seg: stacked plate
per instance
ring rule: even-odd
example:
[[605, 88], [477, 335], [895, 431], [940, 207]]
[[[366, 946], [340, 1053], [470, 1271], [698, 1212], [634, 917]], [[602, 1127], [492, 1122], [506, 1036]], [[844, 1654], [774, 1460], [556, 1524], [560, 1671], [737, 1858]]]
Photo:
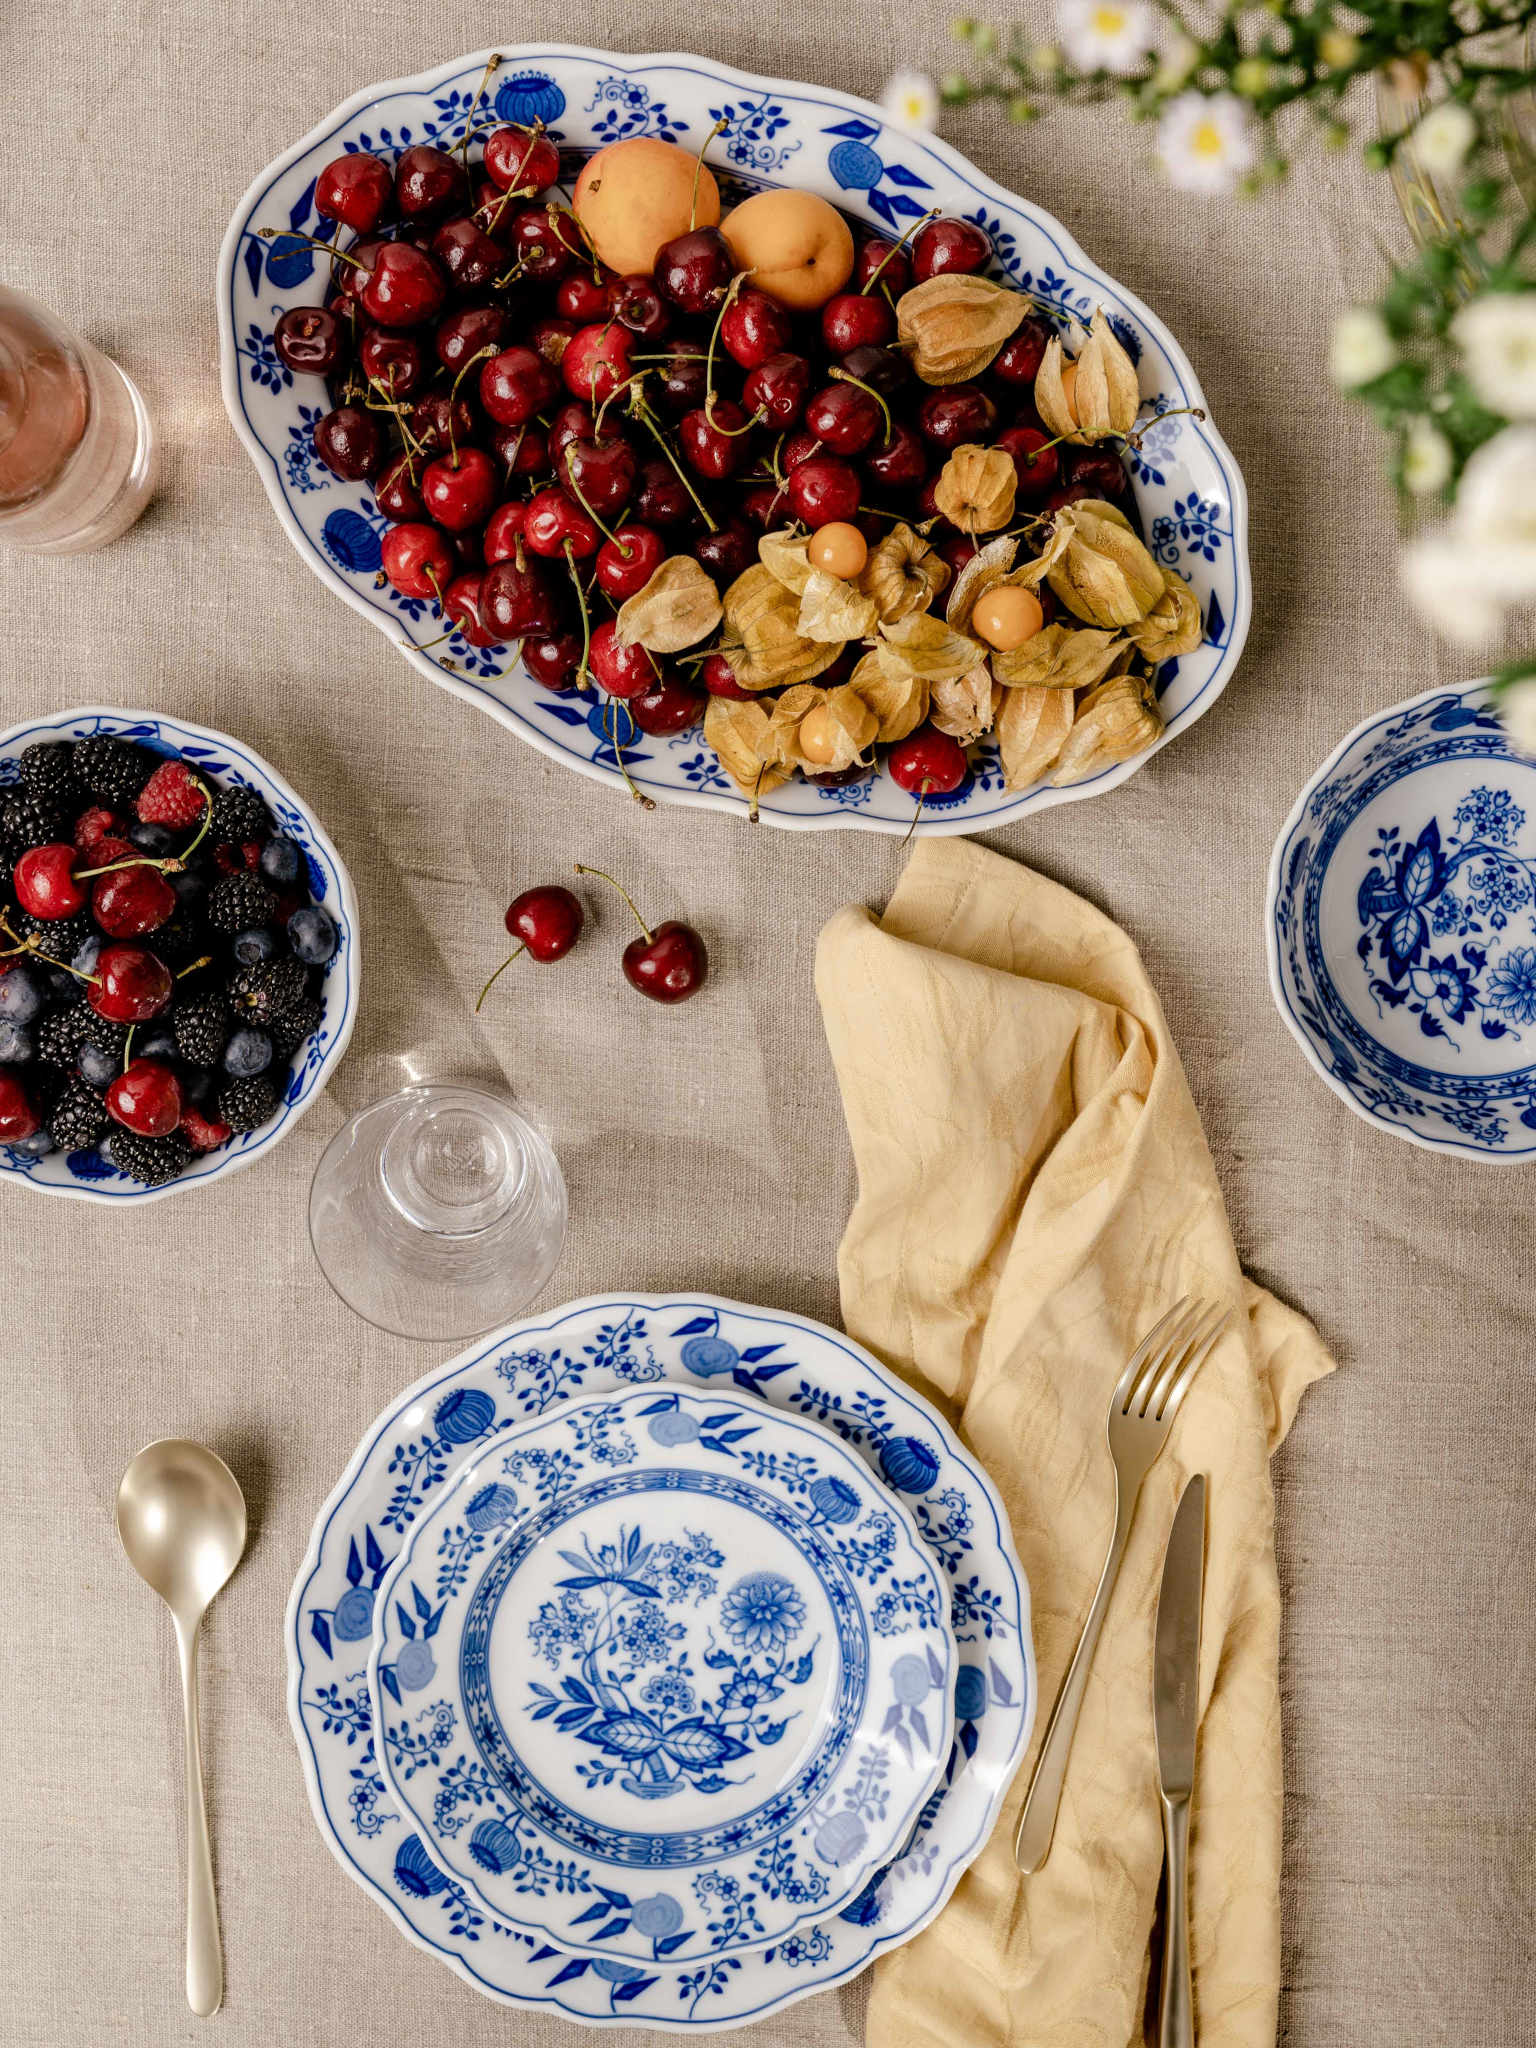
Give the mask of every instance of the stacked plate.
[[418, 1942], [500, 2001], [551, 2006], [577, 2021], [683, 2029], [737, 2025], [848, 1977], [927, 1924], [985, 1841], [1028, 1738], [1035, 1703], [1027, 1592], [995, 1490], [937, 1415], [844, 1337], [803, 1320], [706, 1298], [593, 1299], [503, 1333], [402, 1395], [370, 1431], [320, 1517], [289, 1607], [290, 1707], [317, 1819], [334, 1853]]

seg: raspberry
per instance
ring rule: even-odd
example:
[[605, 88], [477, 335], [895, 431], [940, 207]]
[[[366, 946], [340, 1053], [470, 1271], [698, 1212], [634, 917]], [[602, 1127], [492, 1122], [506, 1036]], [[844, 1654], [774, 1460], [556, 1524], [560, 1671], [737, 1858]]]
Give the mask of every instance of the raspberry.
[[220, 1121], [207, 1119], [196, 1107], [189, 1105], [184, 1108], [179, 1127], [180, 1131], [195, 1152], [199, 1154], [210, 1152], [227, 1142], [233, 1133], [229, 1125]]
[[180, 759], [166, 761], [157, 767], [137, 799], [137, 813], [141, 822], [158, 824], [180, 829], [199, 823], [210, 800], [205, 788]]
[[74, 823], [73, 840], [76, 847], [85, 852], [94, 853], [101, 842], [108, 837], [120, 838], [124, 828], [121, 820], [110, 809], [97, 805], [84, 810]]
[[213, 848], [213, 860], [222, 875], [228, 876], [255, 872], [259, 866], [261, 847], [257, 841], [236, 842], [222, 841]]

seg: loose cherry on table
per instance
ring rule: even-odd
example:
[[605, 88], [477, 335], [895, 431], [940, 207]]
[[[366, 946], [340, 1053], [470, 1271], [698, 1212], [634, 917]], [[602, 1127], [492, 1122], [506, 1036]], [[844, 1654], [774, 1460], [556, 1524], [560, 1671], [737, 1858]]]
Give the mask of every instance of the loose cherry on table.
[[144, 1023], [161, 1013], [169, 1003], [175, 982], [169, 968], [152, 952], [131, 945], [116, 943], [102, 948], [87, 994], [88, 1005], [103, 1019], [124, 1024]]
[[989, 236], [974, 223], [952, 218], [932, 220], [918, 232], [912, 244], [911, 263], [913, 279], [920, 284], [941, 273], [974, 273], [984, 269], [993, 256], [993, 246]]
[[629, 523], [616, 528], [612, 537], [599, 549], [594, 568], [597, 582], [608, 597], [620, 604], [641, 590], [666, 557], [667, 550], [660, 536], [654, 529], [638, 523]]
[[707, 977], [708, 957], [703, 939], [691, 925], [679, 920], [667, 920], [651, 928], [646, 925], [628, 892], [607, 873], [578, 863], [576, 872], [606, 879], [623, 897], [639, 925], [641, 936], [629, 943], [622, 956], [623, 973], [632, 986], [655, 1001], [670, 1005], [688, 999], [702, 987]]
[[486, 981], [474, 1006], [478, 1012], [493, 983], [524, 950], [541, 963], [550, 963], [565, 956], [577, 942], [586, 918], [580, 898], [563, 885], [539, 885], [515, 896], [504, 915], [507, 931], [521, 941]]
[[422, 522], [412, 522], [391, 527], [384, 536], [381, 545], [383, 571], [390, 583], [402, 596], [419, 599], [438, 599], [454, 572], [454, 556], [445, 537], [435, 526]]
[[181, 1119], [183, 1104], [180, 1082], [172, 1069], [152, 1059], [140, 1058], [132, 1062], [108, 1087], [105, 1099], [107, 1111], [116, 1122], [144, 1137], [162, 1137], [176, 1129]]
[[721, 317], [719, 341], [741, 368], [752, 370], [790, 349], [792, 340], [792, 324], [787, 310], [765, 293], [748, 286], [740, 292]]
[[316, 211], [324, 218], [339, 221], [361, 235], [369, 235], [377, 227], [393, 197], [393, 180], [389, 169], [378, 156], [362, 151], [342, 155], [325, 166], [317, 179], [314, 196]]
[[509, 124], [493, 130], [485, 139], [484, 162], [487, 174], [504, 191], [520, 190], [533, 194], [552, 186], [559, 180], [560, 166], [557, 146], [544, 134]]

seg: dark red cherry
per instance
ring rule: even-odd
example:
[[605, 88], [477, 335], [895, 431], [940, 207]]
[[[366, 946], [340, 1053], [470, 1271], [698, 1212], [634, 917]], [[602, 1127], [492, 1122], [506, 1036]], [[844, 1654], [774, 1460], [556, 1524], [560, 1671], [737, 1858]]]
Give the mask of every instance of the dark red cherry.
[[174, 977], [162, 961], [154, 953], [131, 945], [114, 943], [103, 948], [97, 960], [96, 978], [86, 993], [89, 1006], [103, 1019], [124, 1024], [140, 1024], [159, 1014], [167, 1006], [174, 988]]
[[731, 518], [720, 523], [713, 532], [700, 533], [693, 541], [692, 553], [719, 583], [726, 584], [733, 581], [758, 559], [755, 536], [742, 518]]
[[1052, 493], [1046, 498], [1042, 510], [1048, 514], [1053, 514], [1072, 504], [1099, 497], [1100, 493], [1084, 483], [1079, 482], [1065, 485]]
[[41, 1127], [41, 1122], [21, 1081], [11, 1069], [0, 1069], [0, 1144], [16, 1144], [36, 1134]]
[[996, 409], [991, 400], [974, 383], [938, 387], [925, 396], [918, 408], [918, 426], [923, 435], [938, 447], [947, 451], [964, 444], [981, 442], [989, 439], [996, 424]]
[[400, 155], [395, 168], [395, 197], [400, 214], [410, 223], [433, 223], [462, 207], [468, 196], [468, 179], [462, 164], [444, 152], [429, 145], [411, 145]]
[[498, 640], [509, 641], [554, 634], [560, 629], [559, 607], [544, 572], [536, 562], [512, 558], [498, 561], [484, 572], [481, 590], [481, 616], [487, 630], [493, 631]]
[[146, 1137], [163, 1137], [178, 1127], [183, 1107], [179, 1080], [172, 1069], [156, 1060], [136, 1059], [108, 1086], [104, 1102], [110, 1116], [123, 1127]]
[[831, 297], [822, 308], [821, 326], [824, 343], [831, 354], [842, 357], [860, 346], [882, 346], [894, 338], [896, 331], [895, 316], [889, 303], [878, 293], [866, 294], [845, 290]]
[[[595, 416], [592, 408], [575, 400], [569, 400], [557, 408], [551, 416], [548, 429], [548, 446], [552, 466], [558, 467], [565, 447], [577, 440], [588, 440], [596, 438]], [[616, 430], [610, 422], [605, 426], [604, 439], [609, 438]]]
[[626, 329], [647, 340], [655, 340], [666, 334], [672, 325], [671, 311], [661, 297], [650, 276], [615, 277], [607, 286], [608, 310]]
[[1119, 456], [1109, 447], [1082, 447], [1068, 446], [1062, 450], [1064, 478], [1069, 485], [1087, 485], [1094, 496], [1114, 500], [1126, 495], [1130, 486], [1129, 476]]
[[678, 437], [685, 458], [700, 475], [712, 481], [720, 481], [735, 474], [748, 458], [747, 414], [731, 400], [717, 400], [712, 413], [700, 408], [685, 415], [679, 424]]
[[669, 412], [678, 415], [703, 404], [709, 389], [706, 368], [707, 344], [686, 338], [673, 341], [661, 366], [659, 394], [662, 403]]
[[629, 330], [619, 325], [593, 323], [579, 330], [566, 349], [560, 368], [566, 385], [573, 396], [595, 406], [610, 396], [630, 376], [634, 337]]
[[437, 600], [454, 573], [454, 555], [445, 537], [435, 526], [422, 522], [411, 522], [391, 527], [384, 536], [382, 543], [382, 568], [390, 584], [404, 597]]
[[447, 221], [437, 228], [432, 240], [431, 251], [458, 290], [468, 292], [487, 287], [506, 265], [506, 251], [471, 218], [464, 216]]
[[555, 291], [555, 307], [558, 314], [580, 326], [603, 318], [609, 310], [609, 292], [615, 280], [604, 277], [595, 277], [590, 270], [577, 270], [562, 278]]
[[630, 500], [637, 479], [638, 463], [633, 451], [623, 439], [607, 438], [600, 442], [585, 438], [565, 443], [556, 472], [580, 504], [599, 517], [616, 512]]
[[364, 309], [379, 324], [392, 327], [410, 327], [434, 320], [444, 304], [448, 285], [445, 274], [434, 258], [404, 242], [386, 243], [379, 251], [370, 275], [356, 296]]
[[375, 482], [374, 493], [377, 506], [390, 520], [398, 522], [417, 522], [423, 519], [424, 508], [417, 484], [412, 475], [412, 457], [403, 453], [387, 465]]
[[989, 235], [974, 223], [953, 218], [940, 218], [920, 229], [912, 244], [912, 275], [918, 284], [945, 272], [972, 273], [983, 270], [993, 257], [993, 247]]
[[700, 722], [707, 704], [707, 697], [684, 682], [675, 672], [666, 671], [650, 688], [627, 700], [627, 709], [639, 729], [651, 736], [668, 736], [690, 729]]
[[968, 768], [965, 752], [956, 740], [930, 724], [924, 724], [891, 748], [886, 762], [892, 777], [904, 791], [914, 795], [942, 795], [952, 793], [965, 779]]
[[661, 295], [686, 313], [700, 315], [717, 311], [733, 276], [734, 266], [728, 244], [717, 227], [703, 227], [690, 230], [661, 245], [652, 272]]
[[889, 294], [891, 300], [899, 299], [913, 281], [910, 261], [906, 252], [888, 240], [872, 237], [857, 244], [851, 287], [861, 292], [873, 284], [874, 291]]
[[559, 151], [547, 135], [512, 125], [504, 125], [492, 131], [485, 140], [484, 162], [487, 173], [503, 191], [525, 189], [531, 194], [547, 189], [558, 181], [560, 173]]
[[709, 694], [737, 701], [749, 701], [757, 694], [744, 688], [737, 682], [734, 670], [725, 656], [716, 653], [708, 656], [700, 667], [700, 679]]
[[480, 402], [492, 419], [501, 424], [520, 426], [530, 421], [549, 403], [557, 388], [557, 378], [551, 367], [529, 348], [514, 344], [486, 361], [478, 374]]
[[534, 424], [496, 425], [489, 438], [490, 449], [506, 477], [547, 475], [551, 467], [547, 437], [543, 429]]
[[894, 348], [865, 345], [852, 350], [844, 357], [842, 367], [864, 384], [888, 398], [905, 389], [912, 379], [911, 365], [906, 355]]
[[825, 386], [808, 400], [805, 409], [805, 426], [834, 454], [848, 456], [858, 454], [868, 446], [882, 429], [883, 417], [879, 403], [870, 393], [851, 383], [837, 382]]
[[313, 437], [317, 455], [335, 475], [349, 481], [363, 480], [375, 474], [384, 461], [386, 450], [384, 435], [376, 417], [357, 406], [343, 406], [325, 415], [314, 424]]
[[1013, 461], [1017, 475], [1019, 492], [1030, 498], [1042, 497], [1056, 486], [1060, 465], [1060, 449], [1049, 444], [1050, 438], [1042, 431], [1025, 425], [1007, 429], [997, 436], [994, 445], [1008, 454]]
[[539, 492], [530, 502], [523, 535], [526, 546], [535, 554], [549, 558], [562, 557], [568, 553], [581, 560], [596, 554], [603, 537], [592, 519], [571, 496], [561, 489], [551, 488]]
[[527, 344], [551, 367], [559, 369], [572, 339], [579, 330], [576, 322], [558, 315], [546, 315], [536, 320], [529, 326], [526, 337]]
[[324, 167], [316, 182], [314, 200], [317, 212], [324, 218], [339, 221], [361, 235], [370, 235], [383, 217], [393, 195], [393, 181], [389, 168], [374, 154], [359, 151], [342, 155]]
[[551, 282], [564, 276], [571, 268], [580, 245], [576, 231], [564, 227], [570, 217], [552, 205], [524, 209], [517, 214], [512, 223], [510, 245], [523, 276], [545, 282]]
[[708, 955], [703, 940], [694, 928], [680, 920], [666, 920], [630, 942], [621, 957], [625, 978], [640, 992], [661, 1003], [674, 1004], [694, 995], [707, 978]]
[[990, 365], [991, 373], [1009, 385], [1032, 387], [1053, 333], [1049, 324], [1038, 315], [1027, 315], [1020, 325]]
[[474, 209], [470, 217], [501, 249], [510, 253], [509, 248], [512, 224], [521, 203], [520, 197], [504, 191], [491, 180], [485, 179], [477, 182], [474, 193]]
[[803, 355], [786, 352], [772, 356], [749, 371], [742, 388], [743, 403], [750, 412], [760, 412], [768, 425], [781, 430], [790, 426], [800, 417], [810, 379], [810, 364]]
[[100, 928], [111, 937], [122, 939], [139, 937], [160, 928], [175, 914], [178, 898], [169, 880], [153, 866], [140, 865], [121, 868], [98, 877], [92, 887], [92, 914]]
[[438, 324], [435, 335], [435, 349], [439, 362], [447, 369], [456, 372], [484, 348], [499, 349], [509, 333], [509, 316], [501, 306], [477, 305], [460, 308], [446, 315]]
[[781, 468], [786, 475], [805, 462], [824, 453], [822, 445], [816, 436], [803, 430], [789, 436], [784, 442], [779, 454]]
[[593, 631], [589, 656], [591, 672], [604, 691], [611, 696], [626, 699], [634, 697], [653, 686], [659, 678], [659, 671], [654, 657], [643, 647], [619, 642], [615, 620], [602, 621]]
[[928, 454], [925, 444], [915, 430], [902, 421], [895, 421], [890, 435], [884, 435], [870, 446], [863, 458], [865, 471], [873, 481], [886, 490], [906, 490], [922, 484], [928, 472]]
[[356, 302], [372, 276], [379, 254], [391, 244], [387, 239], [374, 237], [359, 240], [345, 253], [349, 260], [333, 263], [333, 275], [339, 298], [348, 302]]
[[279, 317], [274, 330], [273, 343], [280, 360], [292, 371], [309, 374], [327, 374], [338, 368], [349, 352], [349, 340], [333, 312], [321, 307], [291, 307]]
[[567, 692], [578, 687], [583, 649], [582, 634], [572, 631], [526, 637], [523, 641], [519, 655], [528, 674], [542, 686], [558, 692]]
[[453, 579], [444, 592], [443, 609], [459, 633], [470, 645], [483, 648], [497, 644], [496, 636], [488, 628], [484, 619], [482, 603], [482, 576], [467, 570]]
[[479, 525], [487, 518], [496, 500], [499, 479], [494, 461], [481, 449], [472, 445], [434, 459], [422, 472], [421, 495], [429, 517], [449, 532], [457, 534]]
[[397, 400], [413, 397], [425, 381], [429, 365], [427, 352], [420, 338], [407, 331], [371, 326], [363, 332], [358, 352], [358, 364], [365, 378], [381, 387], [388, 397]]
[[468, 399], [462, 396], [451, 401], [447, 390], [426, 392], [413, 407], [409, 421], [411, 439], [424, 455], [452, 445], [462, 445], [475, 438], [476, 417]]
[[486, 523], [482, 544], [485, 561], [490, 564], [514, 557], [526, 523], [528, 507], [524, 501], [512, 501], [498, 506]]
[[667, 550], [659, 534], [646, 525], [631, 523], [616, 528], [613, 537], [600, 548], [594, 566], [596, 579], [606, 595], [620, 604], [644, 587], [666, 556]]
[[86, 902], [86, 888], [75, 879], [74, 870], [79, 852], [71, 843], [55, 842], [29, 849], [22, 854], [14, 866], [13, 883], [17, 899], [22, 909], [37, 918], [53, 920], [75, 915]]
[[633, 508], [634, 517], [647, 525], [664, 528], [690, 522], [696, 515], [696, 508], [685, 485], [667, 461], [659, 456], [642, 463]]
[[798, 518], [813, 529], [833, 521], [851, 521], [857, 512], [860, 500], [859, 474], [847, 463], [832, 456], [814, 456], [795, 467], [787, 476], [786, 494]]
[[738, 502], [741, 516], [749, 525], [760, 531], [765, 531], [778, 522], [783, 510], [783, 494], [776, 485], [751, 486], [742, 493]]
[[520, 940], [535, 959], [546, 964], [562, 957], [574, 946], [584, 926], [584, 910], [580, 901], [571, 890], [559, 885], [545, 885], [524, 891], [514, 898], [505, 915], [505, 925], [509, 933]]
[[721, 319], [719, 339], [726, 350], [743, 369], [750, 370], [791, 349], [792, 325], [787, 309], [763, 292], [747, 285], [738, 295]]

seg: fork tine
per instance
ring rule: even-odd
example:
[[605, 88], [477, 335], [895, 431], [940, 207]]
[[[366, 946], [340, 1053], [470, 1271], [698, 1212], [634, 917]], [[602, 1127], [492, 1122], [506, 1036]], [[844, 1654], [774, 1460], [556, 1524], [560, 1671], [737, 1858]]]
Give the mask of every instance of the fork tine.
[[1158, 1344], [1176, 1318], [1181, 1318], [1192, 1305], [1193, 1297], [1186, 1295], [1179, 1300], [1144, 1337], [1133, 1353], [1117, 1383], [1111, 1398], [1110, 1408], [1123, 1410], [1133, 1383], [1137, 1380], [1153, 1346]]
[[1123, 1413], [1140, 1416], [1145, 1412], [1146, 1398], [1171, 1354], [1181, 1356], [1205, 1313], [1205, 1305], [1195, 1296], [1186, 1297], [1187, 1307], [1165, 1339], [1145, 1360], [1122, 1408]]
[[1224, 1311], [1215, 1327], [1209, 1333], [1165, 1396], [1157, 1412], [1157, 1419], [1166, 1423], [1170, 1427], [1194, 1378], [1224, 1333], [1230, 1316]]
[[1150, 1369], [1144, 1376], [1145, 1398], [1137, 1412], [1144, 1417], [1160, 1418], [1171, 1386], [1185, 1368], [1191, 1355], [1224, 1322], [1226, 1312], [1223, 1308], [1202, 1302], [1193, 1327], [1185, 1332], [1177, 1344], [1169, 1346], [1157, 1364], [1157, 1370]]

